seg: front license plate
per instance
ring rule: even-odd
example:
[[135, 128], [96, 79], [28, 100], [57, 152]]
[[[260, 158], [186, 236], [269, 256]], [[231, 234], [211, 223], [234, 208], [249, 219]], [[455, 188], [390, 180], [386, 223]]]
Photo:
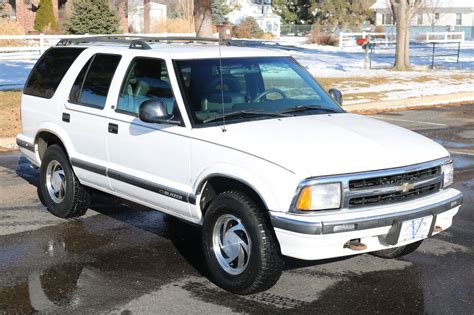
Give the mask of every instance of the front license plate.
[[424, 217], [410, 220], [402, 222], [401, 228], [399, 236], [398, 242], [402, 242], [410, 240], [418, 239], [422, 239], [426, 238], [429, 234], [433, 217], [432, 215]]

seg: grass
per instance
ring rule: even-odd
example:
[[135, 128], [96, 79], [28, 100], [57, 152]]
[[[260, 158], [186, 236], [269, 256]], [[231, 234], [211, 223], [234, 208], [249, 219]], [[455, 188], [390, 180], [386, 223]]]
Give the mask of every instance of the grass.
[[20, 105], [21, 91], [5, 91], [0, 93], [0, 138], [6, 138], [15, 137], [21, 130], [20, 109]]

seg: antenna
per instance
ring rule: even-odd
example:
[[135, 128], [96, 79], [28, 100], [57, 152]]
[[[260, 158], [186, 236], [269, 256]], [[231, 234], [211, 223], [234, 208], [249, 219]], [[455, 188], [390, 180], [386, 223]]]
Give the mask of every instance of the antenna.
[[219, 54], [219, 66], [220, 84], [221, 96], [222, 116], [223, 123], [222, 128], [222, 132], [226, 132], [225, 119], [225, 115], [224, 96], [223, 75], [222, 72], [222, 62], [221, 43], [221, 34], [222, 33], [218, 32], [219, 36], [218, 44]]

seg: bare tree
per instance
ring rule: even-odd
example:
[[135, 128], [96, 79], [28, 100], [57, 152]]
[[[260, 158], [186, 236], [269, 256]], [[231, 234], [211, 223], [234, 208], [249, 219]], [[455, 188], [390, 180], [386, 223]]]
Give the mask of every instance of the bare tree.
[[420, 9], [422, 15], [423, 13], [427, 18], [427, 20], [431, 26], [433, 33], [435, 30], [435, 26], [439, 19], [439, 13], [440, 9], [445, 1], [446, 0], [424, 0], [422, 5]]
[[396, 24], [396, 45], [395, 64], [394, 69], [402, 71], [410, 69], [409, 46], [409, 32], [411, 19], [415, 13], [421, 6], [423, 1], [421, 0], [389, 0], [392, 11], [393, 12]]
[[201, 37], [212, 37], [212, 25], [211, 4], [211, 0], [194, 0], [194, 19], [196, 36]]

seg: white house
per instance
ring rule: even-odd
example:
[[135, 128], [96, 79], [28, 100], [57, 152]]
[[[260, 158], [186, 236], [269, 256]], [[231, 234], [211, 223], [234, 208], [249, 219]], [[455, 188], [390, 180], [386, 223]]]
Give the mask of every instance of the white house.
[[271, 33], [275, 36], [280, 37], [280, 25], [281, 23], [279, 15], [273, 13], [270, 0], [227, 0], [227, 5], [234, 9], [228, 16], [229, 22], [237, 25], [245, 18], [250, 16], [255, 18], [258, 24], [263, 31]]
[[[421, 9], [417, 12], [411, 21], [412, 25], [427, 26], [432, 26], [432, 25], [446, 29], [448, 27], [452, 30], [459, 29], [463, 27], [474, 27], [474, 0], [425, 0], [425, 2]], [[370, 8], [376, 12], [376, 25], [393, 25], [394, 21], [388, 0], [377, 0]]]
[[[128, 22], [129, 30], [136, 33], [145, 33], [145, 6], [143, 0], [132, 0], [128, 2]], [[152, 26], [156, 23], [160, 22], [165, 23], [167, 19], [167, 7], [166, 5], [154, 2], [149, 2], [147, 5], [149, 17], [150, 26]]]

